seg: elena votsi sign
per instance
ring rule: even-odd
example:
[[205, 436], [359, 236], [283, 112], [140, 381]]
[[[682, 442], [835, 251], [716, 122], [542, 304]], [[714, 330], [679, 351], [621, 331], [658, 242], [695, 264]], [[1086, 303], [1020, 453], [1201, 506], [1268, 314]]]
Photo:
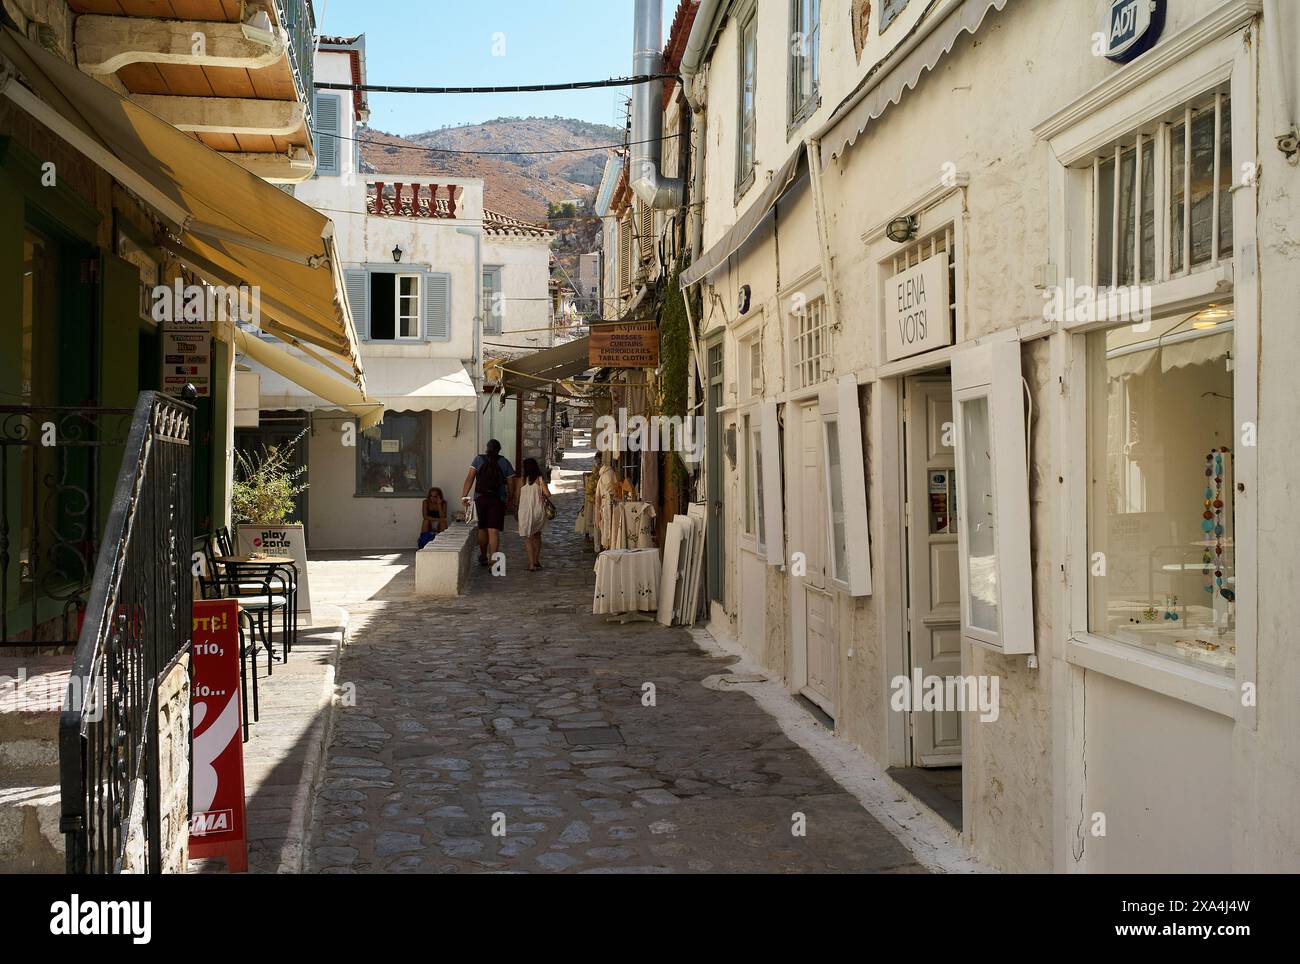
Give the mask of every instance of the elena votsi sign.
[[950, 324], [948, 254], [941, 252], [888, 278], [884, 286], [886, 358], [891, 361], [939, 348], [952, 344], [952, 329]]

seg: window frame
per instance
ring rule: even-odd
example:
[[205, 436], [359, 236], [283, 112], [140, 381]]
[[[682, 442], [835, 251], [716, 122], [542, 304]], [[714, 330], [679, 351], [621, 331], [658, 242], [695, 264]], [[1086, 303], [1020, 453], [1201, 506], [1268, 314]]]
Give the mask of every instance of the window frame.
[[[410, 342], [423, 340], [424, 320], [423, 300], [424, 296], [423, 274], [415, 272], [393, 272], [394, 298], [394, 342]], [[401, 282], [405, 279], [414, 280], [415, 288], [414, 298], [416, 311], [415, 318], [415, 333], [410, 335], [401, 334], [404, 316], [402, 303], [405, 296], [401, 293]]]
[[[503, 289], [503, 266], [498, 264], [483, 265], [480, 281], [483, 301], [482, 316], [483, 333], [493, 335], [503, 334], [506, 307]], [[492, 285], [490, 289], [481, 283], [485, 277], [491, 275]], [[500, 311], [494, 310], [499, 306]]]
[[362, 484], [363, 469], [362, 462], [364, 450], [363, 443], [370, 441], [360, 427], [359, 421], [353, 420], [358, 443], [355, 447], [354, 464], [354, 498], [399, 499], [422, 499], [432, 484], [432, 446], [431, 413], [426, 411], [407, 411], [391, 412], [386, 413], [385, 422], [376, 427], [382, 440], [383, 425], [394, 419], [416, 418], [418, 426], [418, 430], [425, 440], [425, 452], [418, 485], [415, 491], [386, 493], [364, 491]]
[[[737, 68], [736, 161], [735, 195], [737, 202], [756, 181], [757, 133], [758, 17], [756, 4], [751, 4], [738, 15], [737, 49], [738, 53]], [[753, 73], [751, 95], [749, 157], [745, 157], [746, 137], [746, 122], [745, 99], [746, 67], [745, 58], [747, 41], [753, 44]]]
[[[791, 41], [788, 53], [788, 115], [787, 139], [814, 114], [821, 105], [820, 88], [820, 0], [790, 0], [790, 33]], [[801, 89], [804, 62], [812, 61], [809, 90], [805, 91]], [[806, 53], [800, 52], [794, 38], [801, 36], [809, 37]], [[802, 15], [805, 9], [809, 11], [811, 28], [802, 23]]]
[[[1087, 427], [1086, 332], [1114, 326], [1110, 323], [1061, 324], [1052, 338], [1052, 378], [1063, 386], [1056, 401], [1060, 419], [1057, 457], [1062, 467], [1062, 493], [1055, 515], [1056, 537], [1064, 548], [1056, 611], [1063, 612], [1060, 654], [1067, 663], [1221, 714], [1251, 728], [1257, 725], [1256, 709], [1241, 700], [1242, 685], [1258, 681], [1257, 635], [1258, 505], [1255, 495], [1258, 476], [1258, 446], [1242, 447], [1233, 463], [1240, 491], [1235, 523], [1237, 569], [1249, 582], [1237, 595], [1237, 665], [1235, 679], [1165, 658], [1089, 632], [1088, 621], [1088, 477], [1087, 457], [1062, 440], [1080, 437]], [[1201, 34], [1195, 50], [1168, 40], [1144, 55], [1142, 73], [1119, 72], [1035, 126], [1034, 134], [1050, 143], [1050, 254], [1062, 277], [1091, 277], [1091, 220], [1076, 200], [1086, 186], [1074, 166], [1089, 153], [1199, 94], [1227, 82], [1232, 104], [1232, 170], [1242, 172], [1244, 163], [1256, 163], [1256, 99], [1259, 29], [1247, 4], [1240, 4], [1187, 29]], [[1239, 424], [1258, 421], [1259, 276], [1255, 269], [1233, 273], [1233, 264], [1253, 265], [1257, 215], [1254, 190], [1232, 190], [1233, 257], [1221, 260], [1217, 270], [1201, 270], [1151, 286], [1152, 313], [1186, 309], [1189, 314], [1210, 300], [1234, 302], [1234, 420]]]

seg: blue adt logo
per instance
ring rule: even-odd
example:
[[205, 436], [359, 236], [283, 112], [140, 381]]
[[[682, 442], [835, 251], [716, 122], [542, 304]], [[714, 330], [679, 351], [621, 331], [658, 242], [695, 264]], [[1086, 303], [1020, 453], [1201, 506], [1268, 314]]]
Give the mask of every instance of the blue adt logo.
[[1106, 39], [1105, 56], [1114, 62], [1127, 63], [1153, 46], [1163, 27], [1165, 10], [1165, 0], [1111, 0], [1103, 24], [1104, 34]]

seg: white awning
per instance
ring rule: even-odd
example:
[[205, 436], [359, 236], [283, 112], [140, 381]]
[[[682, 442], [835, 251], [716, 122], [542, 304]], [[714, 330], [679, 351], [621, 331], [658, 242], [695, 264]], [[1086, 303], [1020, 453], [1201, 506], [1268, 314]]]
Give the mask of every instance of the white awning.
[[965, 0], [945, 4], [941, 1], [934, 15], [938, 21], [922, 19], [890, 55], [866, 76], [857, 90], [845, 100], [815, 136], [821, 141], [820, 160], [823, 169], [847, 147], [852, 145], [870, 122], [878, 117], [892, 104], [899, 102], [904, 92], [915, 87], [923, 74], [933, 69], [953, 47], [963, 33], [975, 34], [990, 9], [1002, 10], [1009, 0]]
[[323, 407], [343, 408], [358, 416], [361, 428], [366, 429], [382, 422], [385, 408], [380, 402], [367, 396], [353, 384], [335, 376], [328, 371], [232, 325], [232, 344], [245, 358], [260, 365], [261, 386], [258, 404], [260, 409], [313, 409], [319, 407], [321, 399], [330, 404]]
[[[367, 360], [367, 376], [370, 389], [368, 401], [389, 411], [475, 411], [477, 395], [471, 376], [457, 359], [435, 358], [372, 357]], [[337, 388], [342, 383], [321, 369], [315, 369], [320, 380], [308, 384], [301, 370], [285, 371], [283, 366], [269, 364], [264, 357], [266, 345], [262, 342], [263, 358], [250, 352], [250, 357], [273, 370], [263, 374], [260, 406], [262, 410], [306, 410], [341, 407], [360, 414], [362, 402], [340, 395]], [[300, 365], [310, 367], [308, 362], [275, 350]]]

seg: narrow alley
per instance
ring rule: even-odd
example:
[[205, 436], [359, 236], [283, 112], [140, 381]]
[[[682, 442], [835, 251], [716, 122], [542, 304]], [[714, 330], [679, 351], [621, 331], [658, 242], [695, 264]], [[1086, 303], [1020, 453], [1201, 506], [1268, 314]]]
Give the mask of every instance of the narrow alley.
[[[592, 454], [574, 450], [554, 477], [559, 517], [547, 527], [542, 572], [527, 573], [518, 536], [506, 534], [507, 575], [476, 567], [469, 595], [451, 601], [415, 598], [411, 555], [372, 557], [362, 565], [391, 567], [393, 578], [348, 600], [352, 638], [339, 667], [339, 687], [355, 686], [355, 706], [340, 705], [313, 818], [309, 870], [325, 872], [745, 872], [922, 871], [905, 848], [835, 782], [746, 693], [711, 690], [700, 684], [732, 662], [703, 654], [685, 630], [651, 623], [611, 624], [591, 614], [592, 560], [573, 524], [582, 497], [574, 489]], [[653, 684], [653, 706], [642, 705], [647, 682]]]

